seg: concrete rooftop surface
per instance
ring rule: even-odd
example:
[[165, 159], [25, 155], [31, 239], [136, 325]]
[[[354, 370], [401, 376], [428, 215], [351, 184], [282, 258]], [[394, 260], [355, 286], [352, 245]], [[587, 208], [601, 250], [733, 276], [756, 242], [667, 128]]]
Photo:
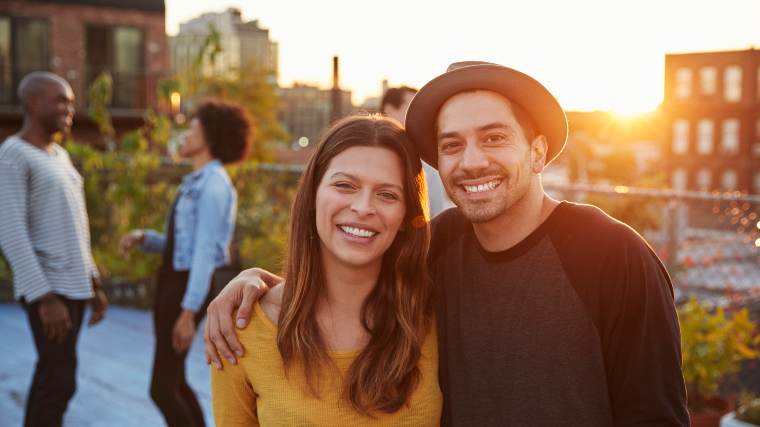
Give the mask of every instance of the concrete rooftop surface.
[[[161, 414], [148, 395], [154, 348], [152, 312], [127, 308], [110, 306], [105, 320], [93, 327], [87, 327], [88, 311], [79, 338], [78, 349], [77, 392], [69, 404], [63, 425], [68, 427], [125, 426], [145, 427], [165, 425]], [[0, 427], [22, 426], [25, 402], [36, 359], [36, 354], [31, 333], [24, 310], [19, 304], [0, 304], [0, 399]], [[204, 360], [202, 335], [198, 332], [187, 360], [187, 375], [190, 385], [195, 391], [203, 408], [208, 426], [213, 424], [210, 399], [209, 372]]]

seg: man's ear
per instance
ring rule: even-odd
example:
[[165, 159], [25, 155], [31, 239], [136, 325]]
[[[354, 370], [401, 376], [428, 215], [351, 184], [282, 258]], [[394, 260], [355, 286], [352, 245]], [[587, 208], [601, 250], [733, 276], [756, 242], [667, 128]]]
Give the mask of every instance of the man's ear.
[[545, 135], [537, 135], [531, 143], [531, 165], [533, 173], [541, 173], [545, 167], [546, 163], [546, 159], [548, 148], [548, 144]]

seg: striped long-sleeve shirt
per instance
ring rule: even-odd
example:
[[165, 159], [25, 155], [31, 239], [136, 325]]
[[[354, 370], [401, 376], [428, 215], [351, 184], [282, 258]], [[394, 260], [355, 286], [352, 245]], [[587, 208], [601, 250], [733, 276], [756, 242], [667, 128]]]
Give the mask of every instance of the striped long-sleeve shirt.
[[50, 291], [73, 299], [87, 299], [93, 295], [92, 278], [98, 275], [91, 253], [88, 217], [85, 204], [82, 178], [73, 166], [67, 152], [57, 144], [51, 144], [47, 151], [34, 146], [13, 135], [0, 146], [0, 247], [12, 270], [15, 296], [32, 302]]

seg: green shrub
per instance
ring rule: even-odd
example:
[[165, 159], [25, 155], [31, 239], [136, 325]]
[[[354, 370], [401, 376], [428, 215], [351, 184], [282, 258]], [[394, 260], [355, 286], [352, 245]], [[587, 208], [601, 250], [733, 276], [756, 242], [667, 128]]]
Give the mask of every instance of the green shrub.
[[692, 298], [678, 310], [681, 329], [683, 365], [683, 373], [687, 386], [690, 408], [696, 412], [701, 411], [709, 398], [717, 395], [721, 382], [739, 371], [743, 360], [757, 358], [760, 341], [755, 323], [751, 321], [747, 310], [743, 309], [728, 315], [721, 307], [712, 311]]

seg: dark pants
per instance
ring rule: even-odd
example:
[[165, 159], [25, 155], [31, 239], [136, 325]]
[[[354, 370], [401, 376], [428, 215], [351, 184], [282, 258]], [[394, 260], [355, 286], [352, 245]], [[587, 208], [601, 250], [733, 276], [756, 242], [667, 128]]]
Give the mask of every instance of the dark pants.
[[[156, 342], [156, 347], [150, 392], [151, 397], [161, 411], [169, 427], [201, 427], [205, 425], [203, 413], [194, 393], [187, 383], [185, 373], [185, 362], [188, 352], [177, 354], [172, 345], [172, 337], [174, 325], [181, 312], [181, 301], [185, 292], [188, 276], [187, 272], [163, 271], [159, 274], [154, 309], [154, 323]], [[210, 297], [195, 315], [196, 328], [204, 316]]]
[[76, 372], [77, 362], [76, 349], [77, 341], [82, 322], [85, 305], [85, 300], [72, 300], [58, 295], [68, 310], [72, 326], [63, 342], [59, 343], [48, 339], [45, 335], [42, 322], [39, 313], [39, 300], [28, 304], [22, 298], [21, 303], [26, 311], [33, 335], [38, 357], [29, 393], [27, 399], [24, 425], [28, 427], [47, 426], [60, 426], [69, 401], [74, 395], [76, 388]]

